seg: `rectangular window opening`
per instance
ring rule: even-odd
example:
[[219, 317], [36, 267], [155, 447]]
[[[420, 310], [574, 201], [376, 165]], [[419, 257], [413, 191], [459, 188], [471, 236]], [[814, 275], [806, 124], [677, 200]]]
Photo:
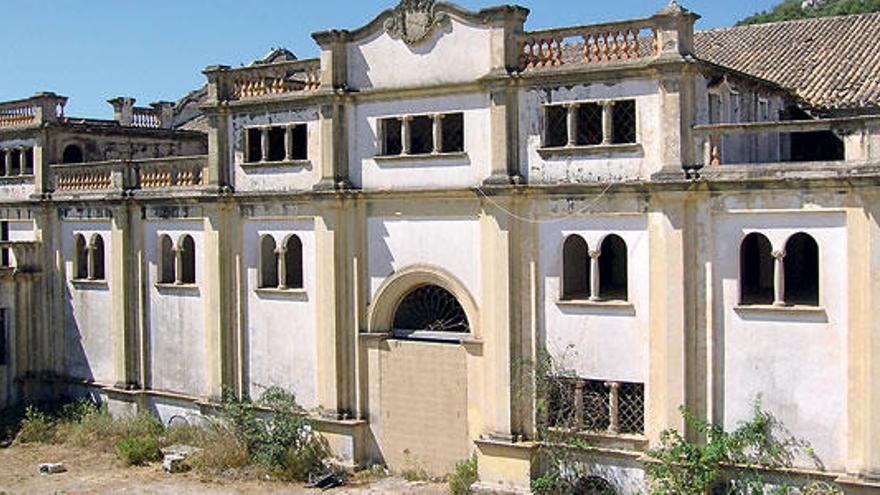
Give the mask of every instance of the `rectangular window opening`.
[[301, 124], [292, 127], [290, 131], [292, 135], [291, 136], [292, 152], [290, 157], [294, 160], [308, 160], [308, 150], [307, 125]]
[[615, 102], [612, 108], [612, 122], [613, 131], [612, 142], [616, 144], [627, 144], [636, 143], [637, 137], [636, 103], [634, 99]]
[[0, 308], [0, 366], [6, 366], [9, 364], [8, 339], [8, 310], [5, 308]]
[[708, 99], [708, 108], [709, 124], [718, 124], [722, 122], [722, 103], [721, 96], [717, 94], [709, 94]]
[[555, 105], [546, 107], [545, 147], [561, 147], [566, 146], [568, 139], [568, 130], [567, 119], [568, 112], [567, 108], [559, 105]]
[[269, 143], [268, 156], [268, 161], [275, 162], [284, 161], [286, 158], [286, 148], [287, 130], [283, 127], [273, 127], [268, 129], [268, 139]]
[[603, 111], [602, 106], [596, 103], [581, 104], [577, 108], [577, 127], [576, 144], [581, 146], [590, 145], [597, 145], [603, 143]]
[[21, 168], [23, 151], [11, 151], [11, 171], [10, 176], [16, 176], [21, 175]]
[[441, 151], [445, 153], [464, 152], [464, 118], [462, 113], [456, 113], [445, 115], [442, 120], [442, 144]]
[[380, 121], [380, 126], [382, 138], [382, 147], [381, 154], [385, 156], [394, 156], [402, 154], [403, 150], [402, 135], [402, 120], [398, 118], [389, 118]]
[[262, 161], [262, 129], [256, 128], [246, 130], [247, 141], [246, 162], [249, 163], [257, 163]]
[[[6, 268], [11, 266], [11, 254], [9, 248], [3, 247], [5, 248], [0, 249], [0, 266]], [[0, 241], [9, 241], [9, 222], [5, 221], [0, 222]]]
[[416, 155], [432, 153], [434, 149], [433, 128], [433, 118], [428, 116], [413, 117], [410, 123], [410, 154]]

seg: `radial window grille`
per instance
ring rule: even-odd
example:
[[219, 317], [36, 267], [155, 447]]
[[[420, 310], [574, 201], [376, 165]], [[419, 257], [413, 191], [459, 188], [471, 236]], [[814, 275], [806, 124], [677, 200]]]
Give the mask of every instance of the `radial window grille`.
[[395, 314], [394, 325], [395, 330], [403, 332], [417, 332], [421, 331], [434, 332], [465, 333], [470, 331], [468, 320], [462, 307], [453, 295], [448, 291], [438, 286], [428, 285], [414, 290], [400, 303]]

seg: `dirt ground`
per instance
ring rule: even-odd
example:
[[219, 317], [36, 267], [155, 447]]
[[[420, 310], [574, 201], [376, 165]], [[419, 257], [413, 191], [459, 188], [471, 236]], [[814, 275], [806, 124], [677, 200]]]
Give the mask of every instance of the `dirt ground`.
[[[421, 482], [408, 482], [399, 478], [387, 478], [344, 487], [324, 492], [307, 489], [301, 486], [271, 482], [209, 480], [192, 473], [170, 475], [163, 472], [160, 465], [156, 464], [144, 467], [125, 467], [114, 455], [64, 446], [42, 445], [18, 445], [0, 450], [0, 495], [11, 494], [91, 494], [95, 493], [130, 494], [241, 494], [263, 493], [274, 494], [308, 494], [323, 493], [335, 495], [400, 494], [419, 494], [438, 495], [447, 493], [446, 485]], [[38, 473], [38, 464], [63, 462], [68, 472], [54, 475], [42, 475]]]

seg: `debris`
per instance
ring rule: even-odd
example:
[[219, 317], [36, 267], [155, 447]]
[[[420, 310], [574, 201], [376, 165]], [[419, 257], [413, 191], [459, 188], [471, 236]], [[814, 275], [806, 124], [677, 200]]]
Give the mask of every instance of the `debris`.
[[307, 486], [309, 488], [317, 488], [322, 490], [326, 490], [342, 486], [344, 484], [343, 480], [334, 473], [330, 471], [325, 472], [317, 475], [309, 474], [310, 482]]
[[196, 447], [185, 445], [174, 445], [160, 449], [161, 453], [165, 456], [172, 455], [179, 455], [187, 458], [200, 453], [202, 449]]
[[2, 440], [4, 441], [0, 441], [0, 449], [5, 449], [11, 447], [12, 443], [12, 441], [10, 440]]
[[63, 464], [64, 463], [42, 463], [44, 464], [39, 464], [38, 469], [40, 474], [49, 475], [54, 474], [58, 474], [66, 472], [67, 470]]
[[182, 455], [174, 454], [164, 456], [162, 467], [165, 472], [173, 474], [183, 472], [189, 469], [185, 463], [186, 457]]

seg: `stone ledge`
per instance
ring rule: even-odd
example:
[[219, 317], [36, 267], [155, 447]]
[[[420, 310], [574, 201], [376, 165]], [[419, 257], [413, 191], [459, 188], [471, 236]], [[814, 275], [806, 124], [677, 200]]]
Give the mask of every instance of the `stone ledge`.
[[549, 147], [542, 147], [537, 150], [538, 154], [544, 159], [556, 156], [570, 156], [600, 154], [608, 154], [629, 153], [642, 151], [642, 147], [641, 143], [622, 143], [620, 144], [579, 145], [573, 146]]

